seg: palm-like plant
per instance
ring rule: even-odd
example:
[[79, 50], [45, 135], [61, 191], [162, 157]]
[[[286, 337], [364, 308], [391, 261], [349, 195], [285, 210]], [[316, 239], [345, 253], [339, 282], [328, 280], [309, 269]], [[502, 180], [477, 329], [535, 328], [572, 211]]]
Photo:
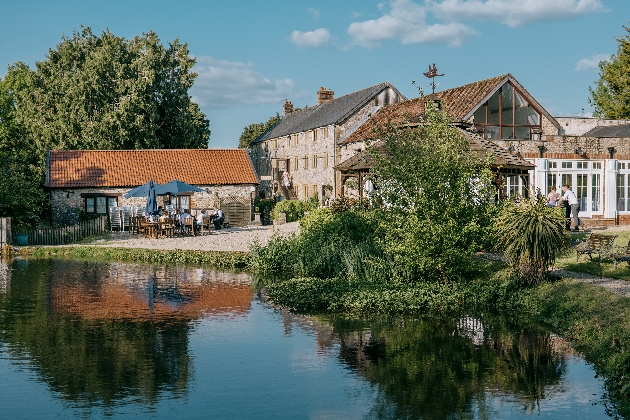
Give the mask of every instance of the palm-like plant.
[[547, 207], [544, 197], [533, 198], [522, 198], [514, 202], [506, 203], [495, 224], [496, 246], [508, 259], [510, 265], [517, 271], [520, 278], [528, 284], [539, 284], [545, 277], [549, 268], [555, 261], [556, 254], [567, 246], [569, 237], [565, 231], [565, 219], [560, 207]]

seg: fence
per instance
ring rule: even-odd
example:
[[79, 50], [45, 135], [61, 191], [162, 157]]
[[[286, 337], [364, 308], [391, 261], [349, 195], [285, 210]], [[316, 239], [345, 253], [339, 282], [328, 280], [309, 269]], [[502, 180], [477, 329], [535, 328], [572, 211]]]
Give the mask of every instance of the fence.
[[74, 225], [57, 228], [42, 228], [31, 231], [28, 235], [29, 245], [63, 245], [77, 242], [87, 237], [107, 231], [107, 216], [102, 216], [95, 219], [80, 222]]
[[221, 199], [221, 208], [224, 212], [226, 221], [230, 223], [231, 226], [243, 227], [248, 225], [251, 221], [251, 201], [249, 197], [226, 197]]
[[10, 243], [9, 237], [11, 229], [11, 218], [0, 218], [0, 251], [4, 250], [6, 246]]

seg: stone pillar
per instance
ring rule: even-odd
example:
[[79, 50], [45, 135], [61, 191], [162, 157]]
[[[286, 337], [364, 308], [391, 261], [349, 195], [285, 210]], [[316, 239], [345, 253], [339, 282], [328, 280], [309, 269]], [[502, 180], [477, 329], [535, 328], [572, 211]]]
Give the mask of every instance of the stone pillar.
[[281, 225], [286, 223], [286, 212], [282, 211], [280, 211], [278, 216], [278, 220], [277, 220], [276, 224]]
[[616, 206], [617, 198], [616, 196], [617, 192], [616, 177], [617, 173], [616, 168], [616, 159], [605, 159], [604, 187], [604, 218], [616, 218], [617, 214]]

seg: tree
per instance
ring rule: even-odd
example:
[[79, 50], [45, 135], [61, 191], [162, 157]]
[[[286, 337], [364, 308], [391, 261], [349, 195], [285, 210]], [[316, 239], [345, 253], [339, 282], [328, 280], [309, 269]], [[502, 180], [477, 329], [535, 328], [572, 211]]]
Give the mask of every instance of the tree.
[[602, 61], [599, 63], [600, 73], [600, 77], [594, 89], [590, 86], [589, 91], [591, 95], [589, 102], [595, 108], [594, 115], [600, 117], [615, 119], [625, 119], [630, 118], [630, 27], [623, 26], [627, 33], [625, 36], [617, 39], [618, 45], [618, 49], [617, 54], [612, 56], [609, 61]]
[[268, 122], [253, 123], [245, 127], [244, 128], [243, 132], [239, 138], [239, 148], [248, 148], [252, 141], [253, 141], [268, 130], [270, 128], [277, 124], [281, 118], [277, 112], [276, 115], [269, 118]]
[[[23, 127], [27, 146], [42, 158], [45, 151], [51, 149], [131, 149], [154, 148], [205, 148], [209, 138], [209, 122], [190, 98], [188, 92], [197, 74], [190, 71], [196, 60], [189, 56], [187, 45], [175, 40], [166, 47], [161, 44], [156, 34], [151, 32], [127, 40], [106, 31], [99, 37], [93, 34], [89, 27], [74, 33], [71, 38], [64, 37], [55, 49], [50, 49], [46, 60], [36, 63], [36, 71], [20, 62], [10, 67], [5, 80], [12, 81], [12, 93], [15, 104], [15, 123]], [[15, 79], [23, 82], [18, 85], [14, 84]]]
[[428, 107], [422, 126], [410, 129], [406, 123], [391, 124], [381, 129], [377, 135], [382, 141], [381, 146], [373, 145], [368, 148], [376, 160], [375, 173], [377, 181], [376, 199], [382, 201], [389, 214], [384, 249], [393, 258], [403, 277], [409, 281], [424, 280], [455, 281], [464, 277], [470, 266], [469, 258], [480, 242], [485, 221], [486, 208], [492, 196], [489, 161], [470, 151], [470, 142], [459, 129], [453, 126], [447, 112]]

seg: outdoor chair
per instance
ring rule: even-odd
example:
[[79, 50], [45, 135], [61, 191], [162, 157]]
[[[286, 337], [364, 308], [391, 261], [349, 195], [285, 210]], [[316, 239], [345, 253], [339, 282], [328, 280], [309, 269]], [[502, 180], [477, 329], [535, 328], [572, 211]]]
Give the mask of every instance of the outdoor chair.
[[114, 229], [121, 231], [122, 224], [121, 223], [121, 215], [119, 210], [118, 207], [111, 207], [110, 206], [109, 211], [110, 230], [112, 233]]
[[140, 206], [136, 206], [138, 207], [135, 207], [134, 214], [136, 216], [142, 216], [143, 212], [144, 214], [145, 207]]
[[160, 237], [165, 237], [170, 238], [174, 236], [175, 228], [174, 223], [172, 218], [167, 218], [167, 219], [159, 222], [159, 233]]
[[211, 224], [211, 217], [209, 216], [203, 216], [201, 225], [199, 227], [199, 231], [201, 235], [206, 235], [209, 233]]
[[188, 234], [192, 236], [195, 236], [194, 223], [194, 218], [190, 217], [188, 217], [184, 219], [183, 230], [184, 234]]
[[132, 209], [130, 206], [125, 206], [123, 207], [122, 208], [122, 229], [120, 229], [124, 231], [126, 227], [126, 229], [131, 232], [131, 227], [133, 214]]

